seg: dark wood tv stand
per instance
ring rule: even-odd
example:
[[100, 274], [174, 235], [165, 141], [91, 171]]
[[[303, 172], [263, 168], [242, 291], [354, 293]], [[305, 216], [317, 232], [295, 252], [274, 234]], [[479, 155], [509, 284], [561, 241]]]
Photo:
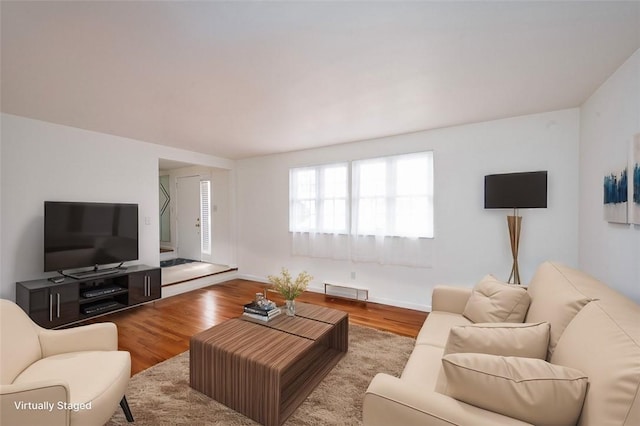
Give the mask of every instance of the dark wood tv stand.
[[[96, 276], [78, 279], [67, 277], [60, 283], [54, 283], [46, 279], [16, 282], [16, 303], [39, 325], [45, 328], [56, 328], [110, 312], [123, 309], [161, 298], [161, 268], [142, 265], [134, 265], [124, 268], [118, 272], [100, 276]], [[99, 290], [110, 289], [110, 293], [95, 295]]]

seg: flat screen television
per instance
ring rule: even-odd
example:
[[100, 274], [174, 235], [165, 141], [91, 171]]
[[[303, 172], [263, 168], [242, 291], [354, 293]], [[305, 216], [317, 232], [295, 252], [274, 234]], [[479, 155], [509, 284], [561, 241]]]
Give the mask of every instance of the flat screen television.
[[132, 204], [44, 201], [44, 271], [59, 271], [136, 260], [138, 259], [138, 204]]
[[534, 172], [526, 172], [489, 175], [485, 176], [485, 208], [490, 209], [533, 208], [547, 208], [547, 171], [536, 171]]

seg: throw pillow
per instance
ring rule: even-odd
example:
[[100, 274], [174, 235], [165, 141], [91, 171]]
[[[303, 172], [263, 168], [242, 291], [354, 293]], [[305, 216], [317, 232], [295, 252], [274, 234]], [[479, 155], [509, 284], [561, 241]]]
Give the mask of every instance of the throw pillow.
[[530, 302], [530, 298], [525, 288], [520, 286], [503, 283], [491, 275], [487, 275], [475, 286], [463, 312], [463, 316], [475, 323], [498, 322], [510, 322], [523, 323]]
[[[503, 356], [512, 356], [542, 359], [546, 358], [549, 339], [550, 325], [544, 321], [539, 323], [485, 323], [457, 326], [451, 327], [448, 339], [445, 346], [443, 355], [455, 353], [479, 353]], [[447, 382], [445, 373], [441, 370], [437, 378], [435, 390], [440, 393], [446, 394]]]
[[581, 412], [587, 388], [588, 378], [578, 370], [549, 363], [543, 360], [517, 357], [505, 357], [483, 354], [459, 353], [447, 355], [443, 358], [443, 366], [448, 384], [446, 394], [460, 401], [530, 423], [537, 425], [563, 425], [576, 424]]
[[511, 356], [542, 359], [546, 358], [549, 339], [550, 325], [544, 321], [537, 323], [482, 323], [469, 325], [455, 326], [451, 328], [444, 350], [444, 355], [455, 353], [480, 353], [504, 356]]

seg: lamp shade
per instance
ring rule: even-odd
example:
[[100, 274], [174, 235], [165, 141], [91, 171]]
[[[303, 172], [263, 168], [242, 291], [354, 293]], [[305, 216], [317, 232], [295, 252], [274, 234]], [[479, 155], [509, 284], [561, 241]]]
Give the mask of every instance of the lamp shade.
[[485, 176], [485, 198], [484, 200], [486, 209], [521, 208], [547, 208], [547, 171], [536, 171], [534, 172], [526, 172], [489, 175]]

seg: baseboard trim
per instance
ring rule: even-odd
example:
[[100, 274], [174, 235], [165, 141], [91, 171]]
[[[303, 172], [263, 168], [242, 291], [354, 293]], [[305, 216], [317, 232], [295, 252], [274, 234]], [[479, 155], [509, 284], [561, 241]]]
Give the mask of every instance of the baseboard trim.
[[[428, 305], [424, 305], [401, 301], [388, 299], [384, 298], [372, 297], [370, 291], [368, 302], [375, 303], [420, 311], [425, 312], [431, 312], [432, 306]], [[238, 274], [236, 278], [265, 283], [269, 283], [268, 278], [249, 274]], [[323, 294], [324, 292], [324, 288], [319, 286], [310, 285], [306, 291]]]
[[375, 303], [409, 309], [425, 312], [431, 312], [432, 308], [431, 305], [422, 305], [408, 302], [392, 300], [383, 298], [372, 297], [370, 296], [368, 301]]

